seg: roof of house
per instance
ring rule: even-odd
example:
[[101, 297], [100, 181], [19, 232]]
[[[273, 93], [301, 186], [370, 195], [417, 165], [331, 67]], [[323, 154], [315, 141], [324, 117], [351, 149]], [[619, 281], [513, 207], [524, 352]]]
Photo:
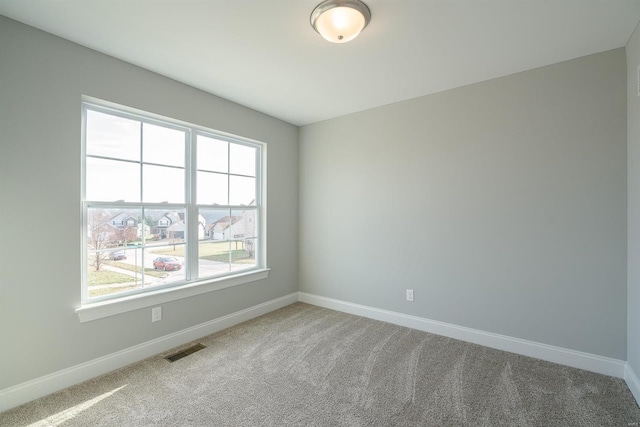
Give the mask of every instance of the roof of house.
[[211, 231], [214, 227], [218, 226], [218, 228], [222, 230], [226, 230], [227, 228], [241, 220], [243, 218], [240, 216], [226, 216], [211, 224], [207, 229]]

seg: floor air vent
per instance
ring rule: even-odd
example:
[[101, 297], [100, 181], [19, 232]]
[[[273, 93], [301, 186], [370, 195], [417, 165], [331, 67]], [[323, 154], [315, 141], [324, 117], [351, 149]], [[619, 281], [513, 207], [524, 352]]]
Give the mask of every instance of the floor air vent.
[[172, 355], [165, 357], [165, 359], [171, 362], [178, 360], [207, 347], [199, 343], [192, 346], [182, 350]]

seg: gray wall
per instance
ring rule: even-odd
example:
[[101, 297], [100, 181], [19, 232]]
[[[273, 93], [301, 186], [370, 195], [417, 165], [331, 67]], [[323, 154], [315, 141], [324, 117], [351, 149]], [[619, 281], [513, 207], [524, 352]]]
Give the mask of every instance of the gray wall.
[[[0, 316], [0, 366], [0, 390], [209, 320], [298, 290], [298, 264], [301, 291], [626, 360], [627, 289], [625, 50], [620, 49], [303, 127], [299, 136], [296, 127], [18, 23], [0, 16]], [[163, 321], [152, 324], [146, 309], [81, 324], [74, 312], [80, 301], [80, 99], [83, 94], [266, 142], [268, 146], [269, 279], [163, 305]], [[629, 360], [636, 372], [640, 371], [639, 309], [640, 305], [640, 270], [633, 262], [640, 254], [640, 225], [629, 221]], [[640, 208], [640, 131], [638, 99], [629, 95], [629, 218], [637, 218]], [[626, 48], [629, 59], [629, 90], [635, 94], [635, 68], [640, 60], [640, 36], [636, 33]], [[416, 302], [404, 302], [404, 289], [415, 289]]]
[[[305, 126], [300, 129], [300, 261], [299, 274], [301, 291], [576, 350], [626, 360], [626, 82], [625, 53], [623, 48]], [[415, 289], [415, 303], [405, 302], [405, 288]]]
[[[132, 346], [297, 291], [297, 147], [298, 129], [294, 126], [147, 71], [90, 50], [0, 16], [0, 237], [0, 367], [0, 390], [4, 388]], [[81, 324], [73, 310], [80, 304], [81, 215], [80, 196], [81, 159], [80, 124], [80, 101], [83, 94], [265, 142], [268, 156], [268, 254], [271, 273], [268, 279], [162, 305], [164, 320], [151, 324], [149, 308]]]
[[636, 29], [626, 46], [627, 60], [627, 136], [628, 140], [627, 151], [628, 183], [628, 283], [627, 310], [628, 314], [627, 331], [627, 360], [636, 374], [640, 376], [640, 236], [640, 99], [638, 95], [638, 86], [637, 71], [640, 64], [640, 30]]

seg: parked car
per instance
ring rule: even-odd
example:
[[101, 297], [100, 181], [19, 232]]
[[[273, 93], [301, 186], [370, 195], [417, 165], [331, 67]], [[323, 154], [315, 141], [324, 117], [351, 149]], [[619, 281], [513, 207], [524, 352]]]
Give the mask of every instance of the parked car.
[[125, 251], [121, 250], [119, 251], [114, 251], [110, 252], [109, 257], [110, 260], [120, 260], [127, 259], [127, 257], [125, 253]]
[[166, 271], [170, 271], [177, 270], [181, 269], [182, 265], [181, 263], [177, 258], [169, 256], [165, 256], [163, 257], [159, 257], [153, 260], [154, 269], [161, 269]]

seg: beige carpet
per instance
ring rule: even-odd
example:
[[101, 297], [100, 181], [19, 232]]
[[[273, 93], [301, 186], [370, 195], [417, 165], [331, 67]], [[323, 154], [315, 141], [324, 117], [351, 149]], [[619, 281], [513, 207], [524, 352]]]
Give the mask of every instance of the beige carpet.
[[171, 364], [163, 358], [171, 351], [0, 414], [0, 426], [49, 425], [80, 426], [417, 426], [421, 425], [552, 426], [626, 426], [640, 423], [640, 411], [625, 383], [621, 380], [466, 343], [414, 330], [304, 304], [298, 303], [200, 340], [208, 347]]

